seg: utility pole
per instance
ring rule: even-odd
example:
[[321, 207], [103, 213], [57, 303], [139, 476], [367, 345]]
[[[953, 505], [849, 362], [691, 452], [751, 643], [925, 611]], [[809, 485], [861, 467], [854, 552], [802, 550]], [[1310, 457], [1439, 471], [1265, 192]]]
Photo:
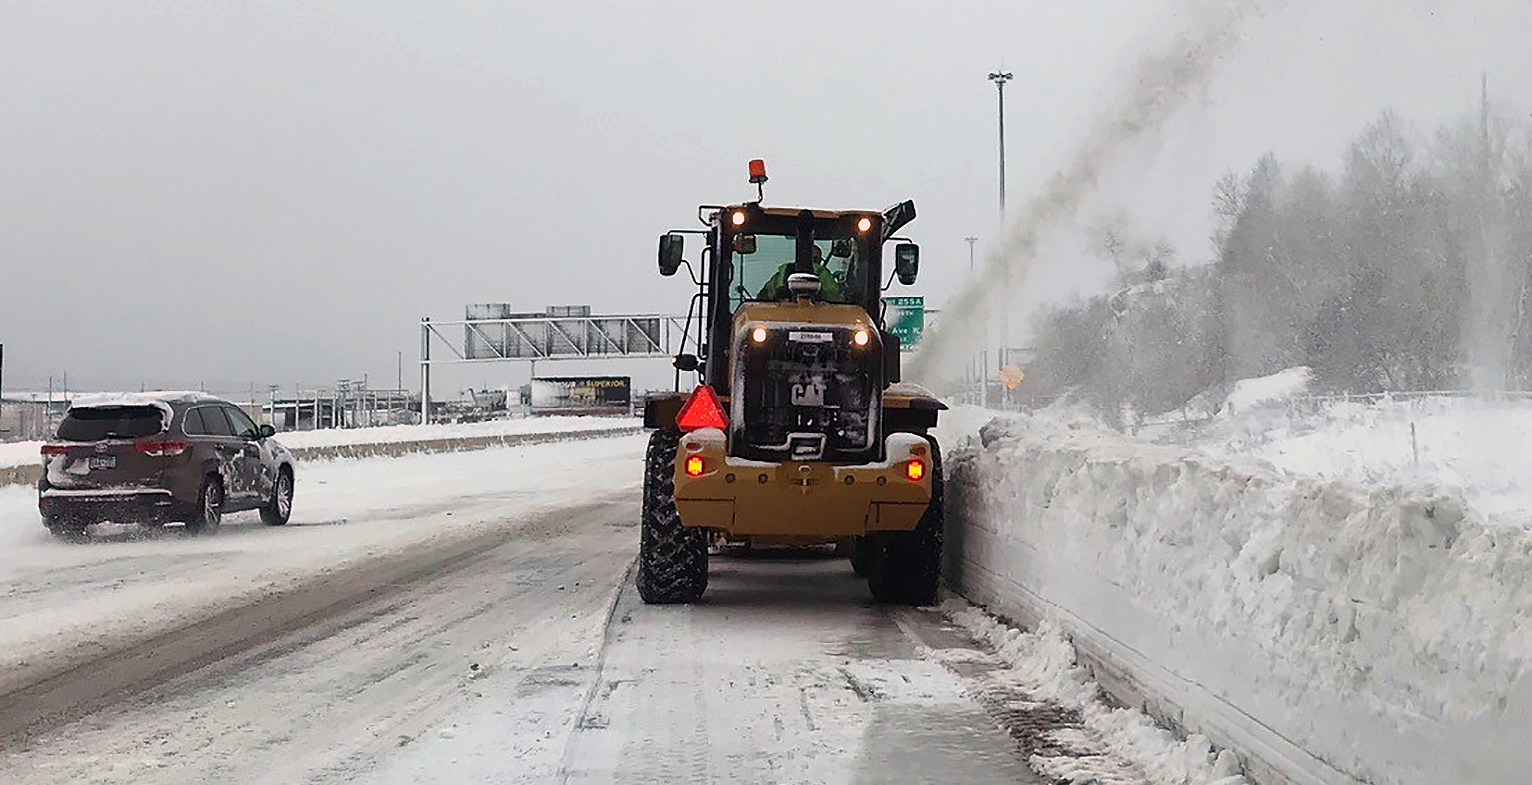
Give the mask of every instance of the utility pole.
[[[987, 336], [988, 324], [986, 319], [983, 326], [983, 342], [975, 357], [971, 358], [970, 373], [974, 375], [975, 379], [981, 386], [981, 395], [987, 364]], [[965, 236], [964, 240], [969, 245], [970, 253], [970, 276], [972, 277], [975, 271], [975, 252], [976, 244], [980, 239], [976, 236]]]
[[422, 329], [421, 360], [421, 410], [420, 425], [426, 425], [430, 424], [430, 321], [429, 317], [423, 317], [421, 321]]
[[1488, 182], [1491, 168], [1490, 115], [1490, 105], [1488, 87], [1488, 75], [1487, 71], [1482, 74], [1481, 85], [1481, 111], [1480, 122], [1481, 144], [1481, 165], [1484, 178]]

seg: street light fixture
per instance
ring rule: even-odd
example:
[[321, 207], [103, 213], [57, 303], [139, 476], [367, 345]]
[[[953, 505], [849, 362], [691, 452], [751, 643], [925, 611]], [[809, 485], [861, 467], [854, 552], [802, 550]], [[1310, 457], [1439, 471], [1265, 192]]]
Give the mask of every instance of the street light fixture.
[[[987, 367], [988, 327], [988, 320], [984, 319], [983, 324], [983, 337], [981, 347], [973, 358], [969, 372], [981, 387], [985, 384], [985, 371]], [[975, 267], [975, 247], [980, 238], [971, 235], [963, 238], [968, 244], [970, 249], [970, 275], [974, 275]]]

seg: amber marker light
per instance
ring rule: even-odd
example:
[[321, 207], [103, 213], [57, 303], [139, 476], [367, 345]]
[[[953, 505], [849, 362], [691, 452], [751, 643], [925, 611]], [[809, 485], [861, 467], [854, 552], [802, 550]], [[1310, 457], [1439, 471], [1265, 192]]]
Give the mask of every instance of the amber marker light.
[[744, 225], [746, 217], [744, 211], [737, 211], [732, 214], [731, 221], [736, 226]]
[[858, 230], [863, 233], [870, 231], [872, 224], [871, 218], [863, 217], [857, 222]]
[[916, 460], [911, 460], [906, 465], [906, 475], [909, 480], [913, 482], [917, 482], [924, 478], [926, 471], [925, 465], [922, 461]]
[[685, 467], [686, 474], [691, 477], [698, 477], [702, 475], [704, 471], [704, 459], [699, 456], [691, 456], [686, 460]]

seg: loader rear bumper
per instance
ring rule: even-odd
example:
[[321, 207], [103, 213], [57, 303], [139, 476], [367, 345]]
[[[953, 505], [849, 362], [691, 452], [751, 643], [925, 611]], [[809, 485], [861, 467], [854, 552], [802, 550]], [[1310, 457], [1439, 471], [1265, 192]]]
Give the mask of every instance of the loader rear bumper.
[[[891, 434], [886, 441], [885, 462], [850, 466], [816, 462], [765, 463], [727, 457], [724, 432], [706, 428], [682, 436], [675, 467], [676, 504], [683, 526], [720, 530], [732, 535], [788, 535], [831, 538], [862, 535], [875, 531], [909, 531], [915, 528], [931, 500], [931, 445], [925, 438], [911, 434]], [[919, 479], [911, 480], [908, 465], [913, 461], [924, 464]]]

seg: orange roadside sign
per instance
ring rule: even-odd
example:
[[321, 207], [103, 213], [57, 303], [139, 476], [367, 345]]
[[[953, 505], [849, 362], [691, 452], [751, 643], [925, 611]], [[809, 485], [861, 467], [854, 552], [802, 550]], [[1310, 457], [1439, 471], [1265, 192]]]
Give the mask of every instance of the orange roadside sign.
[[1000, 371], [999, 377], [1008, 390], [1014, 390], [1025, 380], [1025, 374], [1021, 369], [1014, 365], [1008, 365]]

